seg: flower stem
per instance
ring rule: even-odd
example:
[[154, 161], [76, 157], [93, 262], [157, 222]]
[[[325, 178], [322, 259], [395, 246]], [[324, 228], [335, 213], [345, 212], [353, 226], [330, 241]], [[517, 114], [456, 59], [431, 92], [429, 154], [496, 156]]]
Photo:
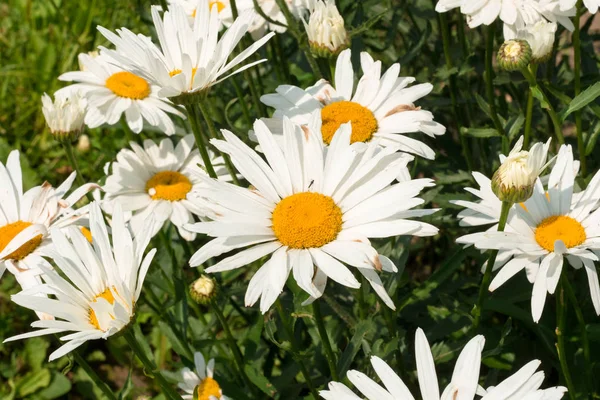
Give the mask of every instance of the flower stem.
[[290, 342], [292, 349], [292, 354], [294, 358], [299, 364], [302, 375], [303, 375], [309, 389], [315, 400], [319, 400], [319, 396], [311, 379], [309, 371], [302, 357], [298, 355], [299, 349], [297, 344], [294, 333], [293, 323], [294, 322], [290, 323], [284, 310], [280, 300], [277, 298], [276, 304], [276, 308], [287, 336]]
[[249, 389], [253, 392], [255, 391], [254, 385], [252, 383], [249, 379], [245, 371], [244, 364], [243, 356], [234, 338], [225, 318], [220, 306], [215, 298], [212, 298], [210, 302], [211, 308], [214, 312], [222, 327], [225, 333], [230, 349], [234, 355], [234, 359], [242, 377], [245, 383]]
[[108, 400], [117, 400], [117, 396], [113, 392], [106, 383], [106, 382], [101, 379], [94, 370], [87, 362], [79, 353], [77, 349], [71, 352], [75, 360], [84, 370], [90, 378], [94, 383], [102, 392]]
[[555, 332], [557, 339], [557, 349], [562, 373], [564, 377], [568, 391], [571, 400], [575, 400], [575, 391], [568, 365], [567, 356], [565, 349], [565, 340], [564, 335], [566, 323], [566, 315], [567, 301], [565, 297], [565, 281], [568, 279], [565, 272], [565, 268], [562, 269], [558, 291], [556, 298], [557, 308], [557, 327]]
[[78, 185], [81, 186], [85, 184], [82, 174], [75, 157], [72, 144], [70, 140], [65, 140], [63, 143], [66, 155], [71, 166], [76, 173], [76, 180]]
[[[210, 137], [215, 139], [220, 137], [212, 119], [209, 111], [205, 102], [200, 102], [198, 105], [204, 119], [208, 127]], [[237, 177], [235, 169], [228, 155], [226, 154], [222, 154], [226, 167], [230, 174], [234, 184], [239, 185], [239, 181]]]
[[[492, 270], [495, 263], [498, 252], [498, 250], [492, 250], [488, 259], [483, 279], [480, 288], [477, 302], [473, 311], [474, 319], [473, 327], [475, 331], [478, 329], [481, 319], [482, 310], [485, 296], [488, 291], [491, 280]], [[505, 228], [509, 213], [512, 203], [505, 201], [502, 204], [501, 212], [497, 232], [503, 232]]]
[[335, 381], [339, 381], [336, 364], [337, 364], [335, 355], [332, 349], [328, 334], [324, 324], [323, 317], [321, 311], [320, 304], [320, 300], [316, 299], [312, 304], [315, 322], [321, 339], [321, 343], [328, 363], [331, 374], [331, 378]]
[[182, 398], [173, 388], [171, 384], [165, 379], [158, 369], [154, 361], [147, 356], [142, 346], [136, 338], [132, 328], [124, 330], [123, 336], [131, 348], [133, 352], [143, 364], [146, 373], [150, 374], [155, 381], [161, 388], [166, 397], [173, 400], [181, 400]]
[[233, 85], [237, 96], [239, 100], [240, 105], [248, 130], [252, 125], [252, 119], [247, 105], [241, 88], [235, 76], [234, 75], [231, 79]]
[[217, 175], [214, 169], [205, 143], [203, 137], [207, 136], [203, 132], [200, 122], [198, 119], [194, 105], [185, 105], [186, 110], [190, 121], [193, 133], [195, 138], [196, 144], [198, 148], [206, 170], [209, 176], [216, 179]]
[[[574, 20], [575, 29], [572, 37], [574, 53], [574, 97], [578, 96], [581, 92], [581, 48], [580, 35], [581, 31], [580, 24], [580, 19], [583, 12], [582, 5], [582, 0], [577, 1], [576, 14]], [[585, 177], [587, 173], [586, 151], [582, 129], [582, 115], [581, 110], [575, 111], [575, 120], [577, 139], [578, 150], [580, 159], [580, 164], [581, 176]]]
[[504, 154], [507, 154], [509, 150], [508, 138], [499, 119], [495, 102], [495, 96], [493, 84], [494, 75], [493, 68], [494, 38], [496, 25], [493, 23], [488, 26], [486, 43], [485, 64], [485, 75], [487, 99], [489, 104], [491, 117], [495, 128], [502, 137], [502, 150]]
[[526, 109], [526, 115], [524, 133], [524, 145], [523, 143], [524, 148], [528, 148], [531, 138], [532, 128], [533, 106], [533, 92], [529, 89], [528, 93]]

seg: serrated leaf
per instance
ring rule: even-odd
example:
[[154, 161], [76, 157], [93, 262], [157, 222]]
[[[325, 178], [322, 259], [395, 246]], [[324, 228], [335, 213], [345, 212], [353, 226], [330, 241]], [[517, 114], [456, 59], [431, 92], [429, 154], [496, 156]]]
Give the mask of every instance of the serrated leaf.
[[352, 362], [360, 349], [364, 337], [370, 330], [375, 329], [375, 324], [370, 320], [363, 320], [356, 325], [356, 329], [349, 344], [347, 345], [338, 361], [337, 370], [339, 376], [345, 376]]
[[600, 82], [597, 83], [589, 87], [573, 99], [566, 110], [560, 116], [563, 121], [567, 118], [568, 115], [583, 108], [594, 101], [600, 96]]

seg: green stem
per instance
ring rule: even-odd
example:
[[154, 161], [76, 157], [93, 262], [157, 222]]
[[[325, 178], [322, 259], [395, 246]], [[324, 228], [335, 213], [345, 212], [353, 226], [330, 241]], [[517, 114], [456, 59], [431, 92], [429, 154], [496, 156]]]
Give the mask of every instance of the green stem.
[[[578, 96], [581, 92], [581, 45], [580, 36], [581, 32], [580, 23], [580, 19], [583, 12], [582, 5], [582, 0], [577, 1], [576, 15], [574, 19], [575, 31], [574, 29], [572, 40], [573, 40], [574, 58], [574, 98]], [[582, 129], [582, 115], [581, 110], [575, 111], [575, 120], [577, 139], [578, 150], [580, 159], [580, 164], [581, 176], [585, 177], [587, 173], [586, 151]]]
[[567, 355], [565, 349], [565, 340], [564, 335], [566, 323], [566, 317], [567, 301], [565, 297], [564, 282], [568, 279], [565, 272], [567, 268], [563, 268], [560, 279], [558, 291], [556, 298], [557, 308], [557, 326], [556, 331], [558, 355], [562, 373], [564, 377], [568, 391], [570, 400], [575, 400], [575, 390], [569, 369], [567, 359]]
[[[478, 329], [481, 319], [482, 311], [485, 297], [488, 291], [491, 280], [492, 270], [495, 263], [498, 252], [498, 250], [492, 250], [490, 254], [480, 288], [477, 302], [473, 312], [474, 316], [474, 320], [473, 327], [475, 331]], [[512, 203], [505, 201], [502, 204], [501, 212], [497, 231], [502, 232], [504, 231]]]
[[214, 169], [205, 143], [203, 138], [205, 135], [202, 130], [200, 122], [196, 113], [194, 105], [185, 105], [186, 110], [190, 121], [193, 133], [195, 138], [196, 144], [198, 148], [206, 170], [209, 176], [216, 179], [217, 175]]
[[[456, 76], [453, 73], [450, 77], [449, 87], [454, 117], [456, 123], [463, 154], [465, 158], [469, 171], [473, 171], [473, 161], [467, 138], [462, 131], [463, 121], [458, 104], [458, 101]], [[453, 63], [451, 53], [450, 32], [446, 14], [440, 13], [438, 16], [441, 27], [442, 38], [445, 58], [446, 67], [449, 70], [453, 68]]]
[[574, 291], [568, 279], [564, 279], [563, 284], [565, 291], [573, 306], [579, 324], [581, 335], [581, 339], [584, 357], [585, 365], [586, 382], [589, 389], [593, 388], [591, 356], [590, 355], [590, 347], [587, 333], [585, 320]]
[[233, 336], [228, 324], [220, 307], [216, 299], [212, 298], [210, 303], [211, 307], [220, 323], [224, 331], [230, 348], [234, 356], [234, 359], [242, 377], [245, 383], [252, 392], [256, 391], [254, 386], [249, 379], [245, 371], [244, 364], [243, 356]]
[[322, 315], [320, 305], [320, 300], [318, 299], [312, 303], [312, 306], [314, 315], [314, 319], [321, 339], [321, 343], [324, 350], [325, 356], [327, 360], [331, 374], [331, 378], [335, 381], [339, 381], [339, 377], [337, 372], [336, 361], [336, 357], [332, 349], [328, 334], [324, 324], [323, 316]]
[[277, 299], [276, 303], [276, 308], [289, 341], [291, 345], [294, 359], [298, 362], [302, 374], [309, 388], [309, 389], [315, 400], [319, 400], [319, 395], [315, 388], [314, 384], [311, 379], [309, 371], [304, 361], [300, 355], [299, 357], [299, 348], [296, 342], [293, 325], [289, 323], [287, 316], [279, 299]]
[[494, 75], [493, 68], [494, 39], [495, 35], [495, 23], [488, 25], [486, 42], [485, 65], [485, 75], [487, 99], [490, 107], [490, 111], [493, 123], [495, 128], [502, 137], [502, 149], [504, 154], [508, 154], [509, 148], [508, 138], [499, 119], [495, 102], [495, 96], [493, 84]]
[[[210, 113], [205, 102], [200, 102], [198, 105], [206, 123], [208, 127], [209, 133], [211, 138], [215, 139], [220, 137], [218, 132], [210, 115]], [[224, 161], [225, 165], [231, 176], [234, 184], [239, 185], [239, 181], [237, 177], [235, 169], [228, 155], [226, 154], [222, 154]]]
[[552, 121], [556, 137], [560, 145], [565, 144], [564, 137], [562, 131], [562, 124], [551, 102], [544, 90], [539, 85], [535, 76], [530, 69], [526, 67], [520, 70], [523, 75], [527, 80], [529, 84], [532, 94], [534, 90], [540, 93], [542, 97], [544, 103], [546, 103], [548, 107], [547, 108], [548, 114]]
[[71, 352], [76, 362], [84, 369], [84, 370], [94, 383], [102, 392], [109, 400], [117, 400], [117, 397], [106, 383], [97, 375], [95, 371], [79, 353], [77, 349]]
[[240, 86], [235, 76], [234, 75], [231, 79], [242, 110], [242, 113], [246, 122], [248, 130], [252, 127], [252, 120], [247, 104], [246, 104], [244, 95]]
[[154, 380], [161, 388], [166, 397], [173, 400], [181, 400], [182, 398], [173, 388], [171, 384], [165, 379], [158, 369], [154, 361], [147, 356], [141, 344], [137, 341], [132, 328], [124, 330], [123, 336], [131, 348], [133, 352], [138, 358], [144, 366], [146, 373], [151, 375]]
[[85, 185], [85, 182], [82, 175], [76, 159], [74, 153], [72, 144], [70, 140], [65, 140], [63, 143], [66, 155], [71, 166], [76, 173], [76, 181], [79, 186]]
[[532, 128], [533, 106], [533, 92], [529, 89], [527, 99], [526, 112], [524, 136], [524, 148], [528, 148], [531, 138]]

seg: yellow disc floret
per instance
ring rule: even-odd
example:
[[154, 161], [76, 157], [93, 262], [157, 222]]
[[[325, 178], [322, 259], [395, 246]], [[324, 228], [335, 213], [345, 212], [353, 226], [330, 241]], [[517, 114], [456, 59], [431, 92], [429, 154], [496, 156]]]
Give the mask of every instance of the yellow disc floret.
[[[97, 299], [102, 298], [109, 302], [111, 305], [114, 304], [115, 299], [111, 290], [108, 288], [98, 295], [96, 297], [93, 301], [94, 302], [98, 301], [97, 300]], [[92, 325], [97, 329], [101, 329], [96, 315], [93, 309], [91, 307], [89, 310], [89, 320]]]
[[337, 129], [344, 123], [351, 122], [352, 128], [351, 143], [369, 141], [378, 128], [378, 123], [372, 111], [365, 107], [357, 103], [349, 101], [339, 101], [326, 106], [321, 110], [322, 124], [321, 130], [324, 143], [330, 144]]
[[[9, 243], [20, 233], [27, 228], [32, 225], [32, 223], [23, 221], [19, 221], [0, 227], [0, 252], [4, 250]], [[43, 235], [38, 235], [25, 243], [15, 251], [4, 257], [5, 260], [11, 259], [19, 261], [26, 257], [36, 249], [41, 243], [43, 239]]]
[[571, 248], [582, 244], [587, 238], [585, 230], [579, 222], [573, 218], [566, 216], [553, 216], [545, 219], [539, 224], [535, 230], [535, 238], [538, 244], [549, 252], [554, 252], [554, 244], [556, 240], [562, 240], [567, 248]]
[[88, 241], [91, 244], [93, 241], [92, 235], [90, 230], [88, 228], [84, 227], [80, 227], [80, 230], [81, 232]]
[[192, 188], [192, 184], [186, 176], [176, 171], [163, 171], [156, 174], [147, 181], [145, 189], [147, 193], [151, 196], [153, 200], [160, 200], [177, 201], [184, 200]]
[[335, 240], [342, 227], [342, 213], [331, 197], [319, 193], [307, 192], [302, 192], [287, 197], [280, 201], [275, 208], [272, 215], [272, 228], [276, 236], [283, 245], [296, 249], [317, 248]]
[[201, 400], [210, 400], [212, 395], [213, 396], [218, 399], [221, 397], [221, 390], [216, 380], [210, 377], [206, 377], [195, 389], [194, 399]]
[[136, 100], [141, 100], [147, 98], [151, 92], [150, 84], [144, 79], [132, 73], [123, 71], [112, 74], [106, 81], [105, 86], [118, 96]]

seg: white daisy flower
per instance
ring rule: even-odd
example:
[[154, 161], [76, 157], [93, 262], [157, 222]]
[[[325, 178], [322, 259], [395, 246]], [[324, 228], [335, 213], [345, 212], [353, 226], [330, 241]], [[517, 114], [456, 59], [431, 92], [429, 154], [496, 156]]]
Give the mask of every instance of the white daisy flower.
[[[230, 5], [230, 0], [168, 0], [169, 7], [176, 5], [182, 7], [185, 11], [188, 17], [188, 21], [193, 25], [197, 12], [198, 7], [207, 6], [209, 10], [213, 7], [216, 7], [222, 26], [230, 26], [233, 21], [232, 12]], [[246, 8], [252, 5], [252, 0], [237, 0], [236, 2], [237, 10]]]
[[[188, 198], [189, 193], [202, 186], [202, 180], [197, 177], [204, 172], [197, 165], [204, 165], [197, 149], [194, 149], [194, 135], [186, 135], [175, 147], [169, 138], [162, 139], [158, 145], [153, 140], [145, 140], [142, 147], [134, 142], [130, 143], [131, 149], [122, 149], [116, 156], [117, 161], [112, 164], [112, 172], [107, 178], [103, 189], [106, 194], [103, 205], [107, 212], [112, 213], [115, 204], [119, 203], [124, 211], [134, 213], [130, 220], [133, 232], [138, 232], [150, 215], [155, 219], [153, 237], [168, 219], [177, 227], [180, 234], [185, 240], [191, 241], [196, 238], [196, 234], [185, 229], [183, 225], [194, 222], [193, 215], [202, 216], [202, 212]], [[217, 173], [221, 179], [228, 180], [230, 177], [221, 157], [212, 157]]]
[[539, 321], [544, 307], [547, 292], [553, 294], [557, 286], [562, 270], [564, 258], [576, 269], [584, 268], [588, 276], [591, 297], [597, 314], [600, 314], [600, 286], [594, 262], [598, 260], [597, 255], [600, 251], [600, 211], [597, 207], [600, 196], [600, 172], [595, 175], [586, 190], [574, 197], [573, 190], [575, 176], [572, 150], [570, 146], [562, 146], [549, 178], [547, 192], [539, 178], [534, 187], [533, 195], [524, 203], [514, 206], [515, 213], [508, 219], [506, 232], [482, 232], [464, 236], [458, 239], [459, 243], [473, 244], [480, 249], [512, 250], [513, 258], [506, 263], [491, 283], [490, 290], [494, 290], [524, 268], [528, 273], [528, 279], [534, 284], [531, 302], [533, 321]]
[[246, 248], [208, 268], [206, 272], [220, 272], [242, 267], [272, 253], [271, 258], [258, 270], [249, 283], [245, 303], [250, 307], [261, 297], [261, 311], [265, 313], [281, 293], [290, 271], [300, 287], [310, 295], [309, 303], [323, 294], [328, 277], [345, 286], [358, 289], [360, 284], [344, 263], [357, 268], [365, 277], [386, 305], [395, 308], [379, 277], [379, 271], [397, 272], [393, 262], [372, 248], [368, 238], [381, 238], [400, 235], [431, 236], [437, 234], [438, 229], [429, 224], [408, 219], [432, 214], [438, 210], [412, 209], [424, 202], [417, 195], [426, 187], [434, 186], [432, 179], [418, 179], [392, 184], [407, 155], [380, 147], [377, 143], [350, 145], [351, 128], [348, 123], [342, 126], [326, 151], [319, 137], [309, 129], [303, 129], [284, 117], [283, 149], [276, 142], [274, 136], [262, 121], [255, 122], [254, 129], [267, 162], [233, 134], [224, 130], [225, 141], [213, 140], [213, 144], [222, 152], [230, 155], [233, 163], [253, 187], [248, 189], [203, 177], [207, 187], [198, 191], [198, 205], [206, 208], [212, 222], [200, 222], [187, 228], [215, 238], [199, 250], [190, 261], [190, 266], [198, 266], [210, 258], [238, 249]]
[[76, 139], [83, 129], [86, 110], [86, 101], [76, 92], [68, 96], [55, 96], [54, 102], [45, 92], [42, 98], [42, 111], [48, 126], [52, 134], [59, 140], [65, 139], [71, 141]]
[[330, 56], [338, 53], [349, 46], [349, 38], [344, 25], [344, 19], [340, 14], [333, 0], [317, 0], [311, 12], [308, 24], [302, 19], [307, 33], [309, 42], [312, 50], [325, 56]]
[[[275, 0], [257, 0], [257, 3], [260, 8], [261, 13], [268, 17], [269, 21], [257, 12], [256, 17], [249, 28], [248, 31], [255, 40], [263, 36], [268, 32], [273, 32], [282, 33], [287, 31], [287, 21], [283, 13]], [[296, 19], [300, 19], [305, 12], [310, 8], [313, 0], [285, 0], [286, 5], [292, 14]], [[239, 11], [250, 10], [255, 9], [253, 0], [242, 0], [236, 2]]]
[[[600, 6], [600, 0], [583, 0], [583, 4], [588, 10], [592, 14], [597, 13]], [[569, 10], [574, 8], [577, 4], [577, 0], [557, 0], [560, 6], [560, 10]]]
[[50, 268], [50, 264], [43, 259], [52, 243], [52, 238], [49, 232], [52, 228], [68, 226], [76, 221], [79, 217], [73, 214], [70, 208], [89, 191], [98, 186], [94, 184], [87, 184], [75, 190], [67, 196], [76, 177], [76, 173], [72, 173], [59, 187], [54, 188], [47, 182], [40, 186], [36, 186], [25, 192], [23, 190], [22, 173], [18, 151], [14, 150], [10, 153], [5, 166], [0, 161], [0, 278], [6, 269], [14, 275], [23, 289], [27, 289], [42, 283], [39, 276], [42, 272], [40, 266]]
[[169, 113], [185, 119], [184, 115], [167, 100], [158, 96], [158, 87], [151, 84], [145, 79], [108, 62], [108, 58], [102, 54], [94, 58], [86, 54], [80, 54], [79, 58], [81, 63], [85, 66], [85, 70], [68, 72], [59, 76], [59, 80], [79, 82], [57, 91], [57, 95], [67, 95], [76, 91], [86, 98], [88, 105], [88, 111], [85, 117], [85, 122], [88, 127], [94, 128], [104, 124], [113, 125], [118, 123], [123, 114], [129, 127], [133, 132], [138, 133], [142, 130], [144, 120], [152, 126], [156, 127], [168, 135], [172, 135], [175, 131], [175, 125], [167, 113]]
[[201, 352], [194, 352], [195, 372], [186, 367], [181, 370], [181, 382], [178, 383], [178, 387], [185, 392], [182, 399], [189, 400], [194, 399], [194, 392], [197, 391], [197, 400], [231, 400], [222, 394], [222, 390], [218, 383], [213, 376], [215, 361], [211, 358], [207, 364]]
[[160, 87], [159, 96], [166, 97], [182, 96], [181, 101], [189, 95], [205, 95], [207, 89], [231, 76], [266, 60], [254, 61], [232, 72], [233, 68], [239, 65], [254, 53], [272, 37], [273, 33], [269, 34], [257, 41], [230, 60], [229, 59], [241, 39], [248, 30], [255, 17], [254, 11], [243, 12], [219, 38], [219, 27], [220, 23], [218, 7], [197, 7], [193, 25], [184, 22], [188, 17], [185, 8], [173, 3], [161, 17], [158, 6], [152, 6], [152, 15], [160, 46], [155, 45], [147, 36], [136, 35], [124, 27], [115, 34], [102, 27], [98, 27], [99, 31], [116, 46], [116, 50], [100, 49], [133, 73], [143, 76]]
[[532, 52], [532, 61], [537, 63], [546, 62], [552, 53], [556, 35], [557, 25], [555, 22], [549, 22], [545, 20], [541, 20], [532, 25], [528, 25], [518, 30], [514, 37], [507, 37], [504, 39], [519, 39], [526, 40], [530, 45]]
[[[481, 400], [507, 400], [511, 399], [530, 400], [557, 400], [562, 398], [566, 388], [560, 387], [545, 389], [539, 389], [544, 379], [543, 371], [536, 372], [541, 363], [537, 360], [532, 361], [497, 386], [485, 390], [478, 385], [481, 359], [481, 355], [485, 342], [484, 336], [479, 335], [470, 340], [465, 346], [458, 357], [451, 380], [440, 396], [438, 382], [433, 355], [424, 332], [419, 328], [416, 333], [415, 344], [415, 352], [418, 378], [422, 400], [450, 400], [458, 398], [462, 400], [473, 400], [476, 395], [483, 396]], [[371, 364], [384, 386], [377, 383], [363, 373], [355, 370], [348, 371], [347, 377], [368, 400], [414, 400], [413, 396], [400, 377], [380, 357], [372, 356]], [[327, 400], [362, 400], [355, 393], [342, 383], [330, 382], [328, 390], [321, 391], [320, 396]]]
[[422, 132], [431, 137], [445, 133], [445, 127], [434, 121], [432, 113], [414, 105], [414, 102], [430, 93], [433, 87], [430, 83], [406, 87], [416, 79], [409, 77], [399, 77], [400, 65], [395, 63], [381, 76], [381, 61], [376, 61], [366, 52], [361, 52], [361, 64], [363, 75], [353, 91], [355, 81], [351, 59], [351, 49], [346, 49], [338, 56], [335, 74], [335, 88], [323, 79], [305, 90], [292, 85], [282, 85], [277, 88], [275, 93], [262, 96], [261, 101], [265, 104], [275, 108], [272, 120], [267, 120], [271, 129], [277, 134], [281, 134], [281, 117], [286, 116], [298, 124], [308, 125], [313, 112], [320, 111], [318, 122], [318, 132], [325, 144], [331, 144], [334, 134], [342, 123], [352, 122], [352, 135], [351, 142], [366, 142], [377, 139], [380, 145], [395, 147], [402, 151], [419, 155], [429, 159], [434, 159], [435, 153], [430, 147], [421, 142], [403, 135], [410, 132]]
[[[156, 250], [152, 249], [144, 258], [144, 252], [150, 240], [149, 229], [142, 230], [134, 240], [124, 221], [122, 212], [117, 205], [112, 220], [112, 246], [108, 235], [105, 221], [97, 203], [90, 203], [90, 220], [93, 245], [89, 242], [77, 227], [71, 226], [67, 228], [70, 241], [60, 229], [53, 229], [52, 234], [54, 247], [48, 250], [50, 256], [67, 279], [55, 271], [42, 267], [44, 284], [22, 292], [11, 297], [15, 303], [38, 312], [47, 313], [58, 319], [35, 321], [30, 326], [42, 329], [8, 338], [5, 342], [50, 334], [56, 334], [68, 331], [75, 332], [59, 338], [67, 342], [49, 356], [49, 361], [59, 358], [88, 341], [102, 338], [106, 339], [124, 329], [133, 318], [135, 305], [139, 297], [144, 279]], [[36, 292], [50, 295], [55, 298], [36, 297]], [[149, 219], [148, 226], [153, 223]]]

